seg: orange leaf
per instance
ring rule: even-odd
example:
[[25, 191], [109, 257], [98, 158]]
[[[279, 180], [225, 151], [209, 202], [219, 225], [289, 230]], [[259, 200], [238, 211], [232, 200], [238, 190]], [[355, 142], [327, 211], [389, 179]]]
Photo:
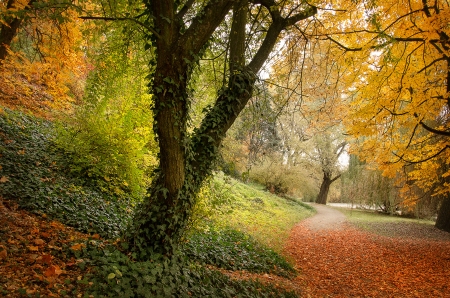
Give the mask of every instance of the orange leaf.
[[28, 246], [28, 249], [31, 251], [37, 251], [40, 249], [36, 246]]
[[44, 245], [45, 243], [45, 241], [41, 239], [36, 239], [35, 238], [34, 243], [39, 246], [41, 245]]
[[55, 271], [55, 267], [53, 266], [49, 267], [44, 273], [44, 275], [47, 277], [51, 277], [55, 275], [56, 274]]
[[64, 272], [61, 270], [59, 266], [55, 265], [54, 266], [50, 266], [44, 273], [45, 276], [47, 277], [51, 277], [57, 275], [59, 275]]
[[50, 255], [42, 255], [42, 262], [50, 265], [53, 257]]
[[51, 235], [49, 233], [45, 232], [41, 232], [40, 235], [45, 238], [50, 238]]
[[74, 245], [70, 248], [73, 250], [81, 250], [85, 245], [83, 243], [79, 243]]

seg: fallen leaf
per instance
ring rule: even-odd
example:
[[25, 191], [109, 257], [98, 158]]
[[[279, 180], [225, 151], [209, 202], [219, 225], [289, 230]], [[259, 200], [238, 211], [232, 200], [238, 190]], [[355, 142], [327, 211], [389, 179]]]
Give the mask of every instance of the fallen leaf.
[[45, 241], [41, 239], [37, 238], [39, 239], [35, 239], [34, 242], [36, 245], [41, 246], [39, 245], [44, 245], [45, 243]]
[[45, 276], [48, 277], [52, 277], [56, 275], [60, 275], [63, 271], [58, 267], [60, 266], [55, 265], [54, 266], [50, 266], [44, 273]]
[[2, 176], [0, 179], [0, 183], [5, 183], [10, 180], [9, 179], [7, 176]]
[[51, 255], [45, 254], [47, 255], [42, 255], [42, 262], [50, 265], [53, 258]]
[[26, 294], [30, 295], [35, 293], [37, 291], [34, 289], [27, 289], [26, 292]]
[[72, 250], [80, 250], [86, 245], [82, 243], [77, 243], [79, 244], [76, 244], [72, 246], [71, 247]]
[[6, 259], [7, 257], [7, 250], [5, 249], [1, 251], [0, 252], [0, 260]]
[[51, 235], [49, 233], [45, 232], [41, 232], [40, 235], [45, 238], [50, 238]]
[[36, 246], [28, 246], [28, 249], [31, 251], [37, 251], [40, 249]]

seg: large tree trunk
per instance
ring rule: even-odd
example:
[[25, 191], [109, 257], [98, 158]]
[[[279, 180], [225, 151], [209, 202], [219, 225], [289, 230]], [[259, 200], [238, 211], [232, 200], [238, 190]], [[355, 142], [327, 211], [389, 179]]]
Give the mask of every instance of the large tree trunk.
[[450, 232], [450, 196], [446, 196], [443, 201], [439, 209], [438, 215], [435, 226], [439, 229], [449, 232]]
[[330, 178], [332, 177], [332, 173], [328, 172], [324, 172], [324, 174], [319, 193], [316, 199], [316, 203], [326, 205], [329, 191], [331, 184], [338, 179], [341, 175], [336, 176], [335, 178]]
[[327, 200], [328, 193], [332, 182], [331, 181], [331, 175], [326, 173], [324, 173], [323, 179], [321, 184], [319, 193], [316, 199], [316, 203], [321, 204], [326, 204]]

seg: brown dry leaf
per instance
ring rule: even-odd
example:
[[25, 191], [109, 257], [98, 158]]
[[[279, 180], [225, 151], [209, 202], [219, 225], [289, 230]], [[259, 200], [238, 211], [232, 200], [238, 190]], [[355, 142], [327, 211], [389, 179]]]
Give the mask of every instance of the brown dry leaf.
[[42, 255], [42, 259], [41, 259], [43, 263], [48, 264], [50, 265], [53, 257], [51, 255], [45, 254], [46, 255]]
[[9, 181], [9, 178], [6, 176], [2, 176], [0, 179], [0, 183], [5, 183]]
[[36, 246], [28, 246], [28, 249], [31, 251], [37, 251], [40, 249]]
[[45, 243], [45, 241], [41, 239], [37, 238], [39, 239], [35, 239], [34, 242], [36, 245], [41, 246], [39, 245], [44, 245]]
[[2, 249], [4, 250], [0, 251], [0, 260], [6, 259], [8, 254], [7, 255], [7, 251], [6, 249]]

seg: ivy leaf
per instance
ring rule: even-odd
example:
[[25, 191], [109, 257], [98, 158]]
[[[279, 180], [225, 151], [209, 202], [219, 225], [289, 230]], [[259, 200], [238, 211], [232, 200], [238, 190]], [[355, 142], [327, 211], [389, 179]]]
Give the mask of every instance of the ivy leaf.
[[110, 273], [107, 278], [110, 279], [114, 279], [116, 276], [116, 274], [114, 273]]

